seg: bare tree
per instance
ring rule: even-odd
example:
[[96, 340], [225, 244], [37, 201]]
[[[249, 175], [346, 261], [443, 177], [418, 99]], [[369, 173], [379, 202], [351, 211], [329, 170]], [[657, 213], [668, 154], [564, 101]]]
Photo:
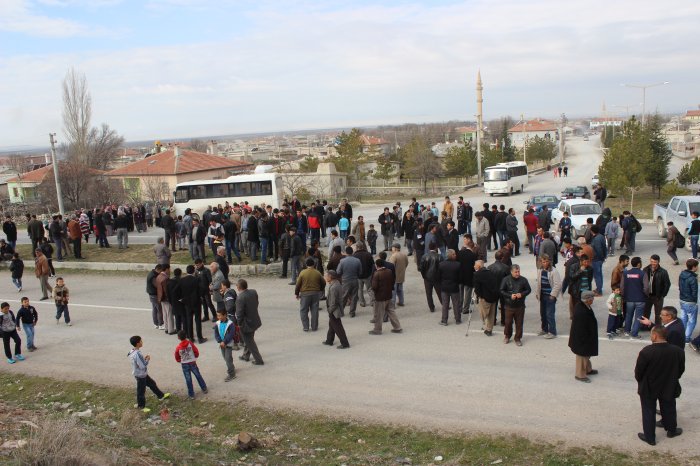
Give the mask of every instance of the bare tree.
[[145, 198], [150, 201], [161, 202], [169, 198], [169, 191], [167, 182], [160, 176], [145, 176], [142, 178], [143, 184], [143, 194]]
[[7, 164], [11, 171], [15, 172], [19, 175], [28, 171], [29, 166], [25, 157], [19, 154], [13, 154], [7, 157]]
[[208, 143], [202, 139], [198, 139], [194, 138], [196, 139], [191, 139], [189, 143], [191, 150], [195, 151], [196, 152], [207, 153], [208, 147]]
[[100, 128], [91, 128], [89, 136], [89, 151], [86, 158], [86, 164], [90, 167], [105, 170], [109, 169], [111, 165], [120, 155], [122, 147], [124, 143], [124, 138], [118, 134], [115, 130], [110, 128], [107, 124], [103, 123]]
[[88, 148], [91, 120], [91, 106], [92, 102], [85, 75], [70, 67], [63, 81], [63, 116], [64, 130], [67, 140], [72, 152], [80, 158], [86, 157]]

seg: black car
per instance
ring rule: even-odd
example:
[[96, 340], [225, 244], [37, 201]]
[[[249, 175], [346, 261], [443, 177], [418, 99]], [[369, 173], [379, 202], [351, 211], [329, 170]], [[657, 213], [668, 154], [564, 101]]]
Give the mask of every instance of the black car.
[[557, 196], [549, 194], [543, 194], [531, 196], [529, 200], [523, 202], [527, 205], [528, 209], [533, 208], [536, 213], [541, 211], [542, 207], [546, 205], [549, 210], [556, 208], [559, 204], [560, 200]]
[[589, 189], [585, 186], [575, 186], [573, 187], [568, 187], [562, 192], [561, 199], [573, 199], [578, 198], [587, 199], [591, 199], [591, 195]]

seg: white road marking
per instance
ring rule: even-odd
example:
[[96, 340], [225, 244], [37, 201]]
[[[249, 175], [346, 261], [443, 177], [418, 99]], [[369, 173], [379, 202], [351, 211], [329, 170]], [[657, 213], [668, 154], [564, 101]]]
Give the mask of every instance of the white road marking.
[[[135, 311], [151, 311], [151, 308], [136, 308], [130, 307], [112, 306], [89, 304], [82, 304], [70, 302], [68, 306], [78, 307], [82, 307], [108, 309], [130, 310]], [[50, 300], [42, 301], [36, 300], [32, 302], [32, 305], [39, 305], [46, 304], [55, 305], [54, 301]], [[7, 302], [21, 303], [21, 300], [11, 299], [6, 299]]]

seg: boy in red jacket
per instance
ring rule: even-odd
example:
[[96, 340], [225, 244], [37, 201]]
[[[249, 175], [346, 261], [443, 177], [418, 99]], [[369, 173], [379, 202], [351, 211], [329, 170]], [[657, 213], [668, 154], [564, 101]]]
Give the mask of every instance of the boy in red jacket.
[[180, 342], [176, 348], [174, 355], [177, 362], [181, 363], [182, 369], [185, 379], [187, 387], [189, 399], [194, 400], [195, 396], [192, 380], [192, 375], [194, 375], [203, 393], [209, 393], [205, 382], [199, 371], [196, 361], [199, 355], [199, 351], [192, 341], [188, 341], [185, 330], [179, 330], [178, 335]]

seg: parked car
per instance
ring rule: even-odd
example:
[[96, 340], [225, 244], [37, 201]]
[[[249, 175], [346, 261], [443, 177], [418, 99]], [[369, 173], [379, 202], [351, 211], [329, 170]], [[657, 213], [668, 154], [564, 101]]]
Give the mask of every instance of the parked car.
[[595, 187], [595, 186], [599, 184], [599, 176], [596, 172], [596, 174], [594, 174], [591, 180], [591, 185]]
[[565, 199], [560, 201], [559, 205], [552, 211], [552, 220], [558, 230], [559, 221], [563, 218], [563, 212], [568, 212], [570, 218], [572, 223], [572, 231], [571, 233], [573, 240], [584, 234], [586, 229], [586, 222], [589, 217], [595, 222], [602, 212], [601, 207], [595, 202], [589, 199]]
[[572, 187], [568, 187], [563, 191], [561, 195], [561, 199], [574, 199], [578, 198], [585, 199], [590, 199], [591, 195], [589, 189], [585, 186], [576, 186]]
[[583, 141], [588, 141], [589, 139], [588, 135], [586, 135], [583, 137]]
[[692, 212], [700, 212], [700, 196], [676, 196], [671, 199], [669, 203], [656, 203], [653, 209], [653, 217], [657, 224], [657, 232], [660, 237], [665, 237], [667, 233], [666, 225], [668, 221], [672, 221], [678, 230], [685, 236], [690, 225]]
[[545, 204], [548, 209], [552, 210], [558, 206], [560, 200], [557, 196], [548, 194], [543, 194], [541, 195], [531, 196], [529, 200], [524, 201], [528, 209], [532, 208], [536, 212], [540, 212]]

